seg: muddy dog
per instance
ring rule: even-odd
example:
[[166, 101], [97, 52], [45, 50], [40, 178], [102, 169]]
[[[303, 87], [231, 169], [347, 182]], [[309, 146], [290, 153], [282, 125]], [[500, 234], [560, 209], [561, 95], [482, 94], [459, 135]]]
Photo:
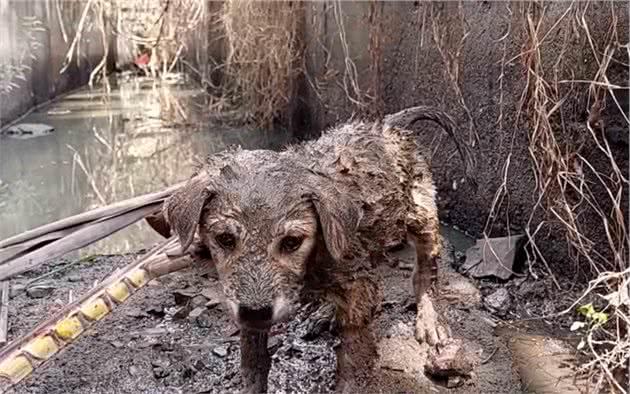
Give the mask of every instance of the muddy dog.
[[440, 254], [439, 228], [434, 187], [429, 165], [409, 127], [416, 120], [430, 120], [439, 124], [455, 141], [464, 163], [468, 180], [474, 184], [471, 174], [475, 163], [467, 147], [455, 136], [453, 120], [443, 112], [431, 107], [419, 106], [390, 115], [380, 122], [351, 122], [328, 130], [317, 140], [289, 147], [284, 152], [232, 150], [213, 155], [188, 182], [164, 203], [163, 217], [151, 218], [149, 223], [165, 237], [172, 231], [179, 237], [183, 253], [194, 245], [205, 250], [216, 268], [229, 310], [241, 328], [241, 369], [245, 392], [265, 392], [271, 360], [267, 350], [268, 331], [274, 323], [290, 318], [302, 300], [317, 297], [334, 308], [341, 344], [337, 351], [337, 388], [339, 392], [358, 392], [375, 385], [373, 369], [378, 355], [371, 323], [379, 303], [379, 286], [374, 267], [388, 260], [388, 251], [407, 242], [415, 248], [417, 262], [412, 276], [417, 305], [416, 338], [433, 346], [450, 336], [449, 330], [438, 318], [430, 297], [437, 274], [437, 260]]

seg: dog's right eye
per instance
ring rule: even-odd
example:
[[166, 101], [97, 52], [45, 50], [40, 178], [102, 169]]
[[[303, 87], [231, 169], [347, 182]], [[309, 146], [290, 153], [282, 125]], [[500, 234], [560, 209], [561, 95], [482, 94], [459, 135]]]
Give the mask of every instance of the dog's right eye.
[[231, 250], [235, 247], [236, 241], [235, 237], [231, 234], [227, 233], [223, 233], [218, 235], [215, 237], [216, 242], [223, 248], [227, 250]]
[[294, 252], [302, 245], [303, 239], [302, 237], [290, 236], [286, 236], [281, 242], [280, 246], [283, 252], [290, 253]]

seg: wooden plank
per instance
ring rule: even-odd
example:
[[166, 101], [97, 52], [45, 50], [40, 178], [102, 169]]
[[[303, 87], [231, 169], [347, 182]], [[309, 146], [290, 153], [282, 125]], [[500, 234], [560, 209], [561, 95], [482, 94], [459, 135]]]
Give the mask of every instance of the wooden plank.
[[0, 290], [1, 294], [0, 299], [0, 345], [5, 345], [7, 341], [8, 329], [8, 313], [9, 303], [10, 285], [8, 281], [0, 282]]

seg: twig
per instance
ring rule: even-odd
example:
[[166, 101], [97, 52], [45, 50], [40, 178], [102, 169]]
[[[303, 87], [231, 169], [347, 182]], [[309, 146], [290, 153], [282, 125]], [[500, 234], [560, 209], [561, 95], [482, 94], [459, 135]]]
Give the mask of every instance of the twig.
[[82, 259], [79, 259], [72, 262], [64, 265], [44, 274], [37, 277], [27, 282], [25, 285], [26, 288], [30, 287], [31, 285], [56, 274], [64, 271], [78, 264], [91, 261], [91, 258], [86, 258]]
[[500, 347], [496, 346], [489, 356], [481, 361], [482, 366], [484, 364], [485, 364], [491, 360], [492, 358], [497, 352], [499, 348]]

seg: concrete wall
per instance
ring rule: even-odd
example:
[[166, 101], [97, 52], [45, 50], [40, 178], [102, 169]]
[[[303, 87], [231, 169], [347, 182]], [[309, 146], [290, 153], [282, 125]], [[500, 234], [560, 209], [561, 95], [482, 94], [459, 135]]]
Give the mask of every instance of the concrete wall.
[[[73, 39], [86, 2], [80, 2], [56, 0], [10, 0], [0, 2], [0, 126], [10, 122], [33, 106], [44, 102], [62, 93], [87, 83], [90, 73], [101, 60], [104, 52], [101, 34], [94, 22], [94, 14], [89, 12], [82, 39], [78, 46], [79, 50], [78, 65], [76, 56], [64, 74], [60, 74], [68, 50]], [[12, 88], [6, 88], [10, 83]]]
[[[628, 44], [628, 4], [624, 2], [578, 3], [559, 2], [544, 2], [544, 10], [529, 2], [492, 2], [488, 1], [431, 3], [417, 2], [311, 2], [306, 5], [305, 32], [307, 73], [310, 79], [303, 97], [314, 129], [319, 130], [355, 114], [377, 115], [420, 104], [438, 105], [455, 117], [466, 140], [476, 132], [478, 139], [475, 149], [479, 162], [478, 174], [479, 190], [475, 195], [467, 184], [461, 184], [462, 166], [453, 144], [440, 130], [427, 123], [417, 126], [425, 129], [421, 142], [434, 148], [433, 167], [438, 188], [440, 213], [443, 219], [479, 236], [484, 230], [495, 196], [503, 185], [505, 160], [510, 157], [505, 186], [507, 192], [493, 224], [486, 229], [489, 234], [500, 236], [524, 230], [537, 202], [536, 182], [529, 150], [533, 126], [526, 108], [521, 108], [521, 99], [528, 90], [527, 54], [519, 56], [528, 46], [528, 14], [535, 28], [538, 16], [543, 15], [538, 37], [546, 37], [539, 48], [545, 80], [593, 80], [600, 66], [591, 49], [587, 32], [580, 25], [581, 18], [587, 21], [596, 55], [600, 60], [614, 23], [619, 45]], [[562, 124], [554, 124], [555, 139], [569, 148], [575, 148], [581, 139], [589, 143], [579, 152], [604, 173], [610, 174], [610, 166], [584, 126], [588, 112], [588, 84], [552, 84], [546, 90], [566, 100], [559, 110]], [[566, 273], [568, 259], [565, 229], [553, 215], [545, 215], [539, 208], [528, 227], [533, 231], [543, 221], [536, 240], [547, 259]], [[628, 163], [628, 126], [610, 95], [606, 94], [607, 106], [602, 115], [611, 149], [627, 178]], [[595, 243], [594, 249], [607, 248], [602, 220], [584, 204], [579, 207], [581, 227]], [[628, 52], [622, 47], [616, 47], [616, 54], [606, 74], [611, 83], [628, 87]], [[604, 212], [610, 212], [610, 200], [591, 174], [587, 180], [599, 197]], [[623, 110], [628, 111], [628, 90], [615, 90]], [[348, 82], [353, 72], [346, 59], [354, 61], [359, 92]], [[340, 45], [343, 34], [348, 46]], [[623, 197], [627, 208], [627, 188]]]

